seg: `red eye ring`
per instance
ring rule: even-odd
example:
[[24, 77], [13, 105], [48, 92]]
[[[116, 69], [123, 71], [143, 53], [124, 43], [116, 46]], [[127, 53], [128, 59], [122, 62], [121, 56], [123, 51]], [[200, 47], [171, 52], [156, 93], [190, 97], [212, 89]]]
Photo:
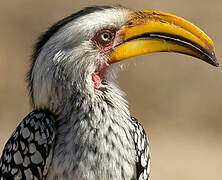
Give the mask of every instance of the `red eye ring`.
[[113, 41], [115, 37], [116, 30], [112, 29], [104, 29], [99, 31], [98, 31], [92, 39], [96, 44], [100, 46], [105, 47], [111, 44]]

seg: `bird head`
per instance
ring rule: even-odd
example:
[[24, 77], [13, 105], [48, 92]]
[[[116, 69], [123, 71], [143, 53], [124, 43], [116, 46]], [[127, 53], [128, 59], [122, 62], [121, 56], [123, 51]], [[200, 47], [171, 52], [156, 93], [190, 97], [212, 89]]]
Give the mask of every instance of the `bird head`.
[[174, 15], [158, 11], [150, 10], [133, 11], [119, 6], [96, 6], [86, 8], [59, 21], [41, 36], [35, 48], [33, 56], [33, 61], [29, 75], [29, 85], [33, 103], [35, 108], [47, 108], [54, 112], [58, 112], [60, 108], [72, 97], [85, 96], [92, 99], [97, 97], [101, 97], [107, 92], [110, 87], [114, 86], [113, 70], [114, 64], [128, 58], [143, 54], [158, 52], [175, 52], [190, 55], [198, 58], [214, 66], [218, 66], [215, 56], [213, 43], [209, 37], [197, 27], [182, 18], [178, 17]]

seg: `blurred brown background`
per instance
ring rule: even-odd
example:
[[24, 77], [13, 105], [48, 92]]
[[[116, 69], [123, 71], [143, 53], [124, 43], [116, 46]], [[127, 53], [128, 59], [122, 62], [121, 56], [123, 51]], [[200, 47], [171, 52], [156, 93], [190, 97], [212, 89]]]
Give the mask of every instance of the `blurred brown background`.
[[[126, 71], [120, 73], [118, 81], [120, 85], [125, 91], [130, 104], [132, 115], [138, 118], [145, 127], [150, 139], [150, 143], [152, 155], [152, 180], [173, 179], [185, 180], [190, 179], [200, 179], [204, 180], [215, 179], [222, 179], [222, 96], [221, 92], [222, 88], [222, 75], [221, 68], [215, 68], [194, 58], [177, 54], [161, 53], [137, 57], [129, 66]], [[25, 76], [29, 66], [29, 59], [33, 45], [39, 33], [61, 18], [70, 14], [86, 6], [108, 4], [105, 0], [97, 0], [77, 1], [71, 0], [63, 1], [59, 0], [37, 1], [24, 0], [14, 1], [5, 1], [1, 0], [0, 3], [0, 152], [9, 137], [17, 125], [31, 110], [25, 80]], [[120, 4], [133, 9], [156, 9], [176, 14], [185, 18], [202, 28], [214, 40], [218, 59], [222, 60], [222, 13], [221, 9], [222, 5], [222, 0], [216, 0], [207, 1], [197, 0], [172, 0], [168, 1], [164, 0], [127, 0], [123, 2], [119, 1], [109, 1], [109, 4]]]

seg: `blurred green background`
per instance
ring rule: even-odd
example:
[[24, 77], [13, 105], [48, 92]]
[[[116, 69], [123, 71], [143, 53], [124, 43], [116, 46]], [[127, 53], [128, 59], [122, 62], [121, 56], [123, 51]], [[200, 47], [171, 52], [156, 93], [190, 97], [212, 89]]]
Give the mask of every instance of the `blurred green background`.
[[[153, 180], [172, 179], [186, 180], [189, 179], [199, 179], [203, 180], [216, 179], [222, 179], [222, 97], [221, 93], [222, 87], [222, 75], [221, 68], [216, 68], [209, 65], [192, 57], [176, 54], [160, 53], [137, 57], [127, 65], [127, 69], [119, 74], [118, 82], [120, 86], [127, 94], [132, 114], [140, 120], [149, 135], [152, 159], [151, 175]], [[1, 0], [0, 3], [0, 152], [13, 131], [20, 121], [32, 110], [29, 104], [28, 92], [26, 86], [25, 77], [29, 67], [29, 61], [33, 45], [39, 34], [44, 31], [51, 25], [58, 20], [86, 6], [94, 5], [115, 4], [120, 4], [133, 9], [156, 9], [176, 14], [185, 18], [201, 28], [213, 39], [215, 44], [218, 60], [222, 58], [222, 13], [221, 9], [222, 5], [222, 0], [216, 0], [207, 1], [197, 0], [137, 0], [116, 1], [94, 0], [79, 1], [69, 0], [63, 1], [59, 0], [37, 1], [24, 0], [14, 1], [5, 1]]]

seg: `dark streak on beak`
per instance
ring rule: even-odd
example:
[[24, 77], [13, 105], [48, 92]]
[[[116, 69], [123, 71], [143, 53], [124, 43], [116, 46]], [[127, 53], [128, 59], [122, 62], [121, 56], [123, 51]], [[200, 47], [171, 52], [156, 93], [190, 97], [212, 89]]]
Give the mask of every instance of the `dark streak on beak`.
[[[202, 47], [196, 43], [186, 38], [176, 35], [165, 33], [160, 33], [154, 32], [156, 33], [145, 33], [141, 35], [132, 37], [115, 46], [116, 47], [117, 47], [125, 43], [135, 40], [152, 40], [150, 39], [164, 41], [170, 43], [179, 45], [187, 48], [197, 53], [199, 55], [197, 56], [185, 53], [183, 53], [200, 59], [214, 66], [218, 67], [219, 65], [219, 64], [213, 51], [210, 50], [210, 48], [208, 49]], [[168, 52], [170, 51], [166, 51], [164, 52]], [[174, 52], [176, 52], [175, 50]], [[179, 53], [181, 53], [180, 51]]]

